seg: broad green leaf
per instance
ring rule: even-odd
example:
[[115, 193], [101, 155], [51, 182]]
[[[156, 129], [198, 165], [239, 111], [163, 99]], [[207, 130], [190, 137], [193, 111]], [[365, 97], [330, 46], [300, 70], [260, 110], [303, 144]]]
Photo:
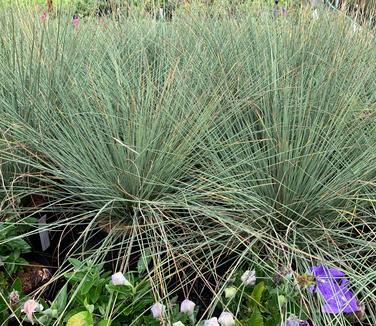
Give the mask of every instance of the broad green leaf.
[[101, 286], [96, 286], [91, 288], [88, 294], [88, 295], [90, 298], [91, 303], [96, 303], [98, 300], [102, 292], [102, 286], [100, 285]]
[[68, 258], [68, 260], [73, 266], [76, 270], [79, 270], [83, 265], [83, 264], [80, 260], [73, 258]]
[[252, 307], [258, 307], [261, 303], [262, 296], [265, 290], [265, 285], [263, 281], [259, 283], [258, 283], [253, 290], [250, 298], [249, 299], [249, 305]]
[[66, 324], [66, 326], [94, 326], [93, 318], [91, 313], [87, 311], [82, 311], [78, 313], [69, 318], [69, 319]]
[[18, 276], [14, 281], [12, 285], [12, 289], [17, 291], [20, 292], [22, 291], [22, 283], [20, 278]]
[[85, 296], [86, 295], [89, 293], [90, 289], [94, 286], [95, 282], [94, 280], [87, 278], [86, 278], [82, 285], [80, 289], [80, 293]]
[[263, 316], [262, 315], [260, 311], [256, 308], [253, 312], [251, 316], [248, 320], [246, 325], [249, 326], [264, 326]]
[[63, 320], [65, 324], [70, 318], [79, 313], [83, 311], [87, 311], [85, 309], [85, 307], [81, 306], [74, 308], [71, 310], [67, 311], [65, 315], [64, 314], [64, 318]]

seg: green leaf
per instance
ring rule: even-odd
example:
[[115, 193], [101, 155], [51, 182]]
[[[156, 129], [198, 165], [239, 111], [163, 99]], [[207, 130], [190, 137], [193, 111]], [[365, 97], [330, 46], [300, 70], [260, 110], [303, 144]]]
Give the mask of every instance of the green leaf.
[[79, 270], [83, 265], [83, 264], [80, 260], [73, 258], [68, 258], [68, 260], [73, 266], [76, 270]]
[[18, 276], [14, 281], [12, 285], [12, 289], [17, 290], [15, 291], [21, 292], [22, 290], [22, 283], [20, 278]]
[[[47, 317], [52, 318], [57, 318], [59, 315], [59, 313], [57, 309], [49, 308], [45, 310], [43, 310], [42, 314]], [[39, 320], [40, 322], [40, 319]]]
[[92, 287], [88, 294], [89, 298], [90, 296], [90, 300], [92, 303], [96, 303], [98, 300], [102, 292], [102, 285], [99, 286], [93, 287]]
[[111, 325], [111, 321], [109, 320], [102, 320], [96, 325], [99, 326], [109, 326]]
[[99, 312], [102, 316], [106, 314], [106, 310], [105, 307], [99, 306], [98, 308]]
[[124, 285], [118, 285], [116, 286], [111, 284], [107, 284], [106, 287], [106, 288], [109, 293], [113, 293], [115, 292], [122, 297], [118, 297], [124, 299], [129, 297], [133, 294], [132, 289], [131, 287]]
[[53, 307], [60, 313], [66, 308], [67, 300], [67, 284], [65, 284], [63, 288], [60, 290], [55, 299], [51, 307]]
[[92, 305], [88, 303], [88, 299], [86, 298], [85, 297], [84, 304], [85, 308], [92, 314], [94, 311], [94, 307], [95, 309], [94, 305]]
[[86, 295], [88, 294], [90, 290], [93, 286], [95, 283], [95, 281], [94, 280], [86, 279], [85, 280], [82, 285], [80, 289], [80, 293], [85, 296]]
[[264, 322], [263, 317], [259, 309], [256, 308], [249, 319], [248, 320], [246, 324], [248, 326], [264, 326]]
[[249, 299], [249, 305], [254, 308], [259, 306], [261, 303], [262, 296], [265, 290], [265, 285], [263, 281], [259, 283], [258, 283], [253, 290], [250, 298]]
[[74, 308], [71, 310], [67, 311], [65, 315], [64, 316], [64, 320], [63, 318], [64, 323], [65, 323], [72, 317], [76, 314], [77, 314], [83, 311], [87, 311], [85, 309], [85, 307], [81, 306], [77, 306], [79, 307]]
[[78, 313], [69, 318], [69, 319], [66, 324], [66, 326], [94, 326], [92, 315], [89, 311], [82, 311]]

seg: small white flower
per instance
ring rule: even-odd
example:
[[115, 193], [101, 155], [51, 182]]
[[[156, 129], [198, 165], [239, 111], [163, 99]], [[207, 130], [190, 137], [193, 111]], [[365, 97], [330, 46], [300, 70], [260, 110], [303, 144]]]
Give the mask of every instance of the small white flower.
[[253, 286], [256, 282], [256, 274], [254, 270], [248, 270], [241, 276], [241, 280], [245, 286]]
[[225, 298], [227, 299], [231, 299], [235, 297], [237, 292], [237, 288], [233, 286], [226, 288], [225, 291]]
[[186, 326], [180, 321], [173, 323], [172, 326]]
[[220, 326], [216, 317], [214, 317], [210, 319], [205, 321], [204, 324], [204, 326]]
[[182, 313], [184, 313], [188, 315], [192, 315], [194, 313], [194, 309], [196, 304], [190, 300], [189, 299], [185, 299], [181, 304], [180, 311]]
[[19, 292], [15, 290], [13, 290], [9, 295], [9, 300], [11, 305], [16, 305], [19, 301], [20, 297], [19, 296]]
[[36, 301], [32, 299], [29, 299], [24, 303], [23, 308], [21, 311], [21, 312], [25, 313], [29, 321], [33, 324], [34, 324], [33, 318], [33, 314], [36, 312], [42, 311], [43, 310], [43, 306]]
[[117, 286], [120, 285], [124, 285], [128, 286], [133, 287], [131, 283], [127, 280], [123, 274], [124, 273], [118, 272], [114, 274], [111, 277], [113, 285]]
[[218, 320], [221, 326], [234, 326], [235, 324], [235, 322], [233, 314], [230, 312], [222, 312]]
[[151, 308], [151, 310], [152, 314], [155, 319], [163, 319], [164, 314], [165, 310], [165, 306], [163, 304], [159, 303], [155, 303]]
[[124, 285], [126, 281], [126, 279], [122, 272], [118, 272], [114, 274], [113, 274], [111, 278], [112, 280], [113, 285]]

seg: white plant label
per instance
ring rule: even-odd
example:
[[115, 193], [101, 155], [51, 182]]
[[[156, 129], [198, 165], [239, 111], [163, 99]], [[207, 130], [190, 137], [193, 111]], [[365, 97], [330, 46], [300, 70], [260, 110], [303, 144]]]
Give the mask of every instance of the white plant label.
[[39, 233], [41, 244], [42, 251], [46, 251], [50, 246], [50, 240], [48, 230], [43, 229], [47, 226], [46, 219], [46, 215], [43, 215], [38, 221], [38, 228], [42, 231], [39, 231]]

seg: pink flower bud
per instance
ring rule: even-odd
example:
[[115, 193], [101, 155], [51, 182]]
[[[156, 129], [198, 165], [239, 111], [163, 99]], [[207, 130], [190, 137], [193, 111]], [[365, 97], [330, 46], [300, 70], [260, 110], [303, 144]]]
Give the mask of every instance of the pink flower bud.
[[36, 312], [41, 311], [43, 310], [43, 306], [41, 305], [36, 301], [32, 299], [29, 299], [24, 303], [23, 308], [21, 311], [21, 312], [25, 313], [29, 321], [33, 324], [34, 324], [33, 318], [33, 314]]

